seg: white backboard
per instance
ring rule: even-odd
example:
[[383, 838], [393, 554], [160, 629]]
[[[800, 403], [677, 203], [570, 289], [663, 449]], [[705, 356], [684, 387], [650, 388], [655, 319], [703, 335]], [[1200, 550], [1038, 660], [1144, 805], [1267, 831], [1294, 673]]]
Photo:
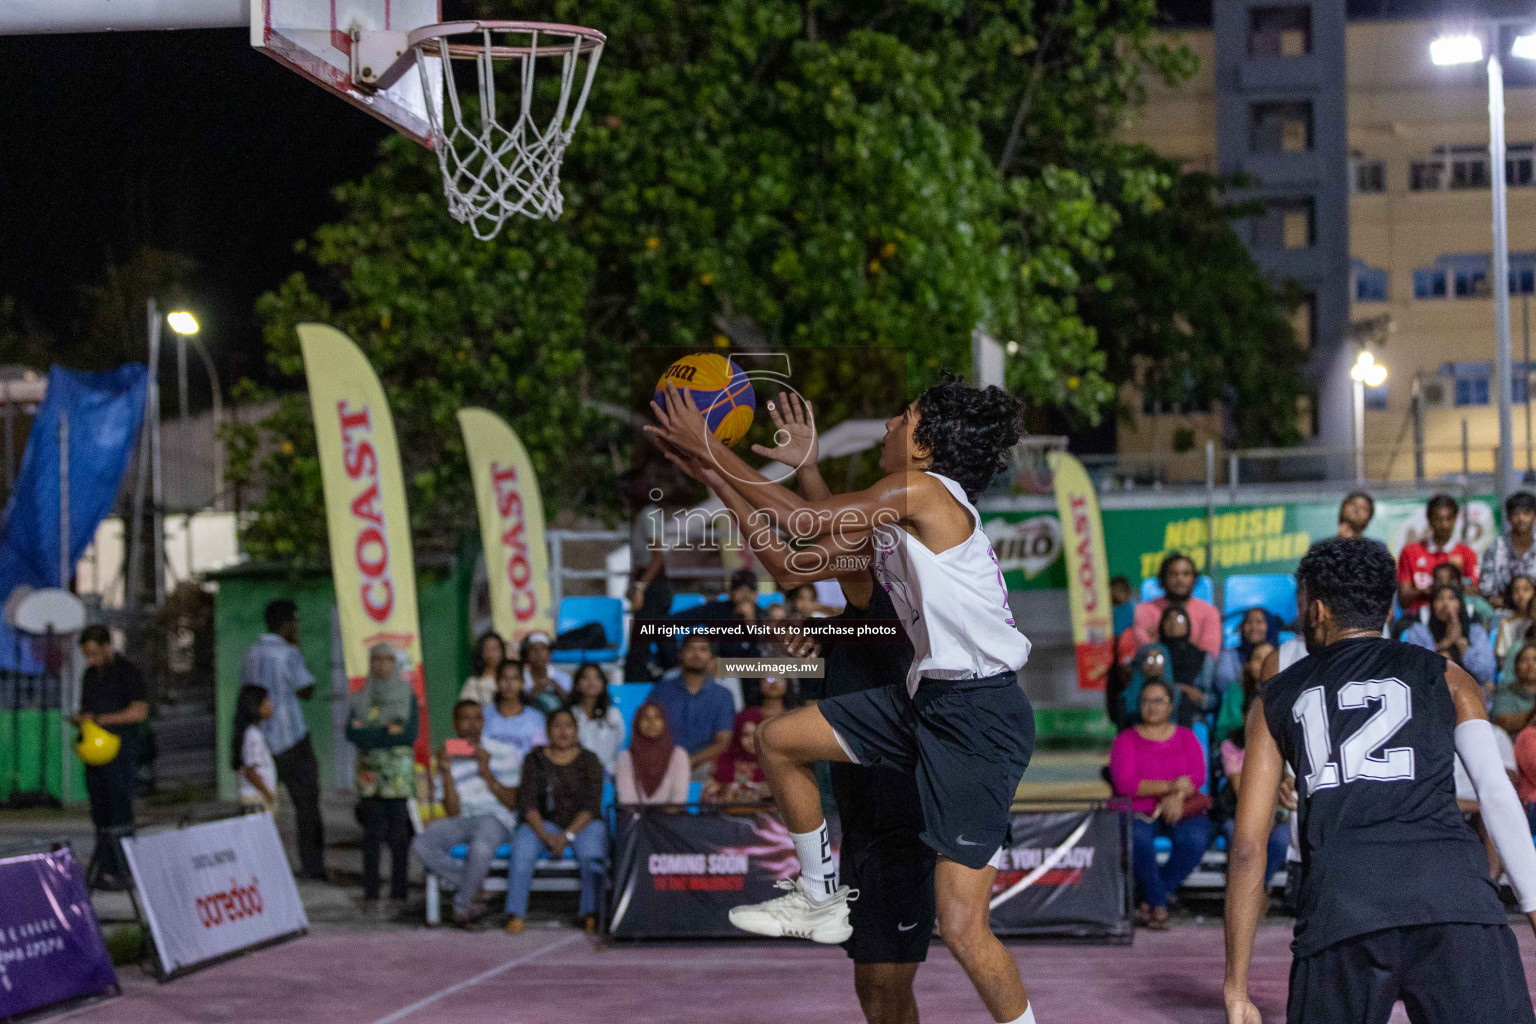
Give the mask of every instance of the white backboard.
[[371, 92], [353, 86], [351, 69], [352, 33], [359, 30], [406, 32], [441, 20], [439, 0], [251, 0], [251, 45], [324, 88], [364, 110], [422, 144], [430, 146], [427, 103], [441, 109], [441, 73], [427, 74], [428, 81], [435, 84], [434, 95], [424, 95], [420, 76], [414, 68], [388, 89]]

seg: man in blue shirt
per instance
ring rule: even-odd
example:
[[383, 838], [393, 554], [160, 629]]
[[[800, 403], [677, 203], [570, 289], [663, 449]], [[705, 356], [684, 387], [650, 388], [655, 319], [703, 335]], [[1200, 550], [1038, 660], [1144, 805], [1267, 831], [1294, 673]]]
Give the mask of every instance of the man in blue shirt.
[[732, 736], [735, 711], [734, 701], [729, 691], [710, 676], [714, 655], [710, 642], [702, 636], [692, 634], [683, 640], [679, 653], [679, 667], [668, 672], [654, 685], [649, 699], [660, 706], [666, 715], [673, 741], [688, 752], [694, 781], [707, 780], [713, 770], [715, 759], [727, 749]]
[[274, 759], [279, 782], [287, 788], [295, 809], [302, 878], [324, 879], [324, 837], [319, 801], [318, 766], [299, 701], [314, 697], [315, 681], [298, 647], [299, 626], [295, 602], [281, 598], [268, 604], [264, 614], [267, 630], [248, 651], [241, 670], [241, 684], [258, 686], [268, 691], [273, 707], [274, 715], [260, 726]]

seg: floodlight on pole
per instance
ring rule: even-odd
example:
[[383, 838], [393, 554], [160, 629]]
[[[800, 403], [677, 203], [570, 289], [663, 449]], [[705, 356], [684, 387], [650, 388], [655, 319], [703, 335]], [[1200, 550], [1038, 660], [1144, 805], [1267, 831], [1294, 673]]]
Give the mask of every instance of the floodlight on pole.
[[1513, 472], [1513, 433], [1511, 408], [1513, 383], [1509, 314], [1509, 274], [1508, 263], [1505, 104], [1502, 63], [1503, 41], [1511, 33], [1516, 34], [1508, 53], [1514, 57], [1536, 60], [1536, 35], [1529, 24], [1505, 20], [1484, 21], [1478, 28], [1488, 36], [1486, 59], [1482, 35], [1465, 31], [1441, 36], [1430, 43], [1430, 58], [1436, 66], [1484, 62], [1487, 75], [1490, 136], [1489, 173], [1492, 197], [1492, 280], [1495, 320], [1495, 383], [1499, 430], [1499, 443], [1495, 460], [1495, 492], [1502, 501]]
[[1477, 63], [1482, 61], [1484, 56], [1482, 41], [1477, 35], [1468, 33], [1442, 35], [1430, 43], [1430, 54], [1432, 63], [1438, 66]]
[[198, 321], [190, 311], [180, 310], [167, 313], [166, 320], [171, 329], [178, 334], [188, 336], [197, 334], [200, 328]]

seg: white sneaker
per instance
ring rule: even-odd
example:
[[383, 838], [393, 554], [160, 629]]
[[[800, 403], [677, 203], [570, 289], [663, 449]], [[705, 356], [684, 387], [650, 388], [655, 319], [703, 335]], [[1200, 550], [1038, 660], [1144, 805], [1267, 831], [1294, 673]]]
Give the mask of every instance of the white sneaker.
[[777, 882], [777, 888], [785, 890], [787, 894], [758, 904], [740, 906], [730, 909], [728, 916], [731, 924], [744, 931], [763, 936], [805, 938], [822, 944], [840, 944], [853, 934], [849, 918], [848, 903], [857, 898], [858, 892], [845, 886], [839, 887], [832, 897], [824, 902], [814, 902], [805, 892], [797, 879]]

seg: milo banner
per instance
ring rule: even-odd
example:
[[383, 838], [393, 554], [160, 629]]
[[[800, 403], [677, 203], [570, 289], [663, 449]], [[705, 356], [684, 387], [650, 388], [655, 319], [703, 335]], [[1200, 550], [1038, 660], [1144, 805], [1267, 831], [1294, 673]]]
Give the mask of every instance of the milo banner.
[[[1205, 505], [1102, 510], [1109, 577], [1126, 576], [1135, 588], [1142, 579], [1154, 577], [1163, 558], [1174, 550], [1190, 555], [1201, 572], [1219, 584], [1234, 574], [1291, 573], [1312, 542], [1336, 534], [1340, 496], [1320, 500], [1251, 505], [1217, 505], [1209, 521]], [[1056, 511], [990, 511], [982, 509], [983, 526], [992, 542], [1010, 590], [1068, 589], [1070, 562], [1064, 551], [1072, 534]], [[1428, 536], [1424, 498], [1380, 498], [1367, 535], [1386, 544], [1395, 557], [1407, 543]], [[1464, 498], [1456, 536], [1482, 555], [1497, 533], [1496, 499], [1485, 494]]]
[[487, 572], [493, 624], [497, 632], [512, 645], [531, 632], [555, 633], [555, 613], [550, 596], [548, 559], [544, 535], [544, 515], [537, 477], [527, 452], [517, 435], [499, 416], [481, 408], [465, 408], [458, 413], [473, 480]]
[[994, 879], [990, 921], [997, 935], [1062, 937], [1131, 941], [1130, 821], [1126, 812], [1101, 807], [1087, 810], [1015, 812], [1012, 819], [1013, 845], [1004, 853], [1002, 866]]
[[125, 838], [122, 843], [164, 975], [171, 975], [222, 957], [307, 931], [307, 918], [272, 817], [263, 813], [238, 816], [200, 825]]
[[0, 858], [0, 1020], [7, 1021], [67, 1002], [119, 992], [118, 982], [82, 879], [81, 867], [68, 848]]
[[393, 421], [382, 388], [367, 358], [346, 335], [324, 324], [300, 324], [297, 329], [301, 344], [322, 473], [332, 567], [346, 673], [354, 690], [362, 687], [368, 670], [368, 650], [377, 643], [388, 643], [405, 662], [404, 673], [416, 692], [420, 708], [420, 725], [416, 746], [417, 761], [427, 763], [430, 751], [412, 546], [400, 459]]
[[1081, 463], [1066, 452], [1051, 452], [1047, 459], [1053, 475], [1055, 496], [1064, 544], [1078, 685], [1082, 690], [1104, 690], [1114, 658], [1113, 616], [1103, 528], [1097, 499], [1092, 482]]
[[[728, 924], [729, 908], [780, 896], [775, 883], [794, 877], [800, 868], [788, 832], [778, 817], [770, 812], [706, 810], [697, 814], [622, 807], [617, 812], [617, 836], [610, 930], [615, 938], [742, 938], [746, 935]], [[1014, 841], [995, 880], [991, 922], [997, 934], [1130, 939], [1129, 823], [1123, 812], [1094, 809], [1016, 813], [1012, 822]], [[835, 816], [828, 819], [836, 853], [840, 847], [840, 829]]]

